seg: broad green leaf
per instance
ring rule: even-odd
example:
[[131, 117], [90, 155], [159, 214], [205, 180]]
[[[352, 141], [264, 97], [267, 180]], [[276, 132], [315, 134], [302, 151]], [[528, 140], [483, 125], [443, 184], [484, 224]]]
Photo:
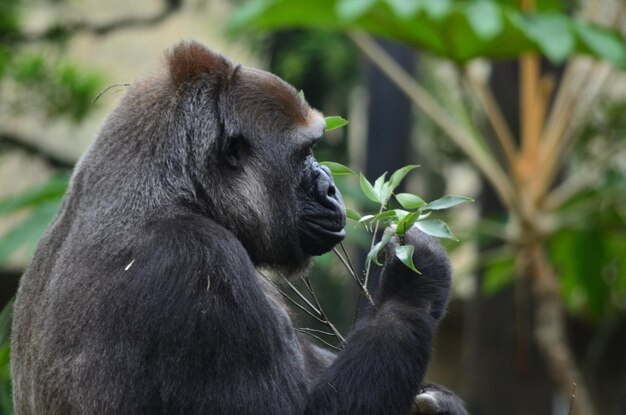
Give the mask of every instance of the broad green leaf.
[[365, 215], [361, 216], [358, 220], [358, 223], [364, 223], [370, 221], [374, 218], [375, 215], [367, 214], [369, 215]]
[[376, 179], [373, 186], [374, 190], [378, 196], [379, 200], [384, 200], [383, 196], [381, 193], [385, 180], [387, 173], [388, 172], [384, 172], [383, 174]]
[[427, 204], [426, 202], [418, 196], [413, 194], [407, 193], [400, 193], [395, 195], [396, 198], [401, 205], [406, 209], [417, 209]]
[[38, 205], [28, 217], [5, 233], [0, 239], [0, 265], [14, 252], [25, 245], [31, 252], [43, 233], [58, 211], [60, 200], [52, 200]]
[[412, 270], [418, 274], [422, 274], [414, 267], [413, 259], [414, 247], [411, 245], [405, 245], [403, 246], [396, 246], [395, 251], [396, 257], [405, 265]]
[[579, 23], [575, 18], [549, 10], [541, 4], [532, 16], [528, 16], [520, 11], [517, 2], [490, 1], [410, 0], [257, 0], [241, 7], [236, 13], [231, 26], [238, 30], [257, 29], [269, 30], [301, 27], [339, 31], [362, 30], [372, 35], [399, 41], [411, 47], [433, 53], [461, 64], [475, 58], [482, 57], [490, 59], [515, 58], [525, 53], [541, 53], [554, 60], [561, 60], [577, 53], [584, 53], [607, 60], [617, 65], [626, 66], [626, 43], [618, 32], [592, 25]]
[[325, 130], [326, 132], [343, 127], [349, 123], [347, 120], [339, 116], [327, 116], [329, 117], [325, 117], [326, 126]]
[[386, 2], [394, 13], [396, 14], [396, 16], [402, 19], [409, 19], [414, 16], [417, 11], [421, 9], [421, 5], [419, 1], [411, 0], [386, 0]]
[[394, 172], [389, 181], [390, 185], [390, 191], [393, 192], [399, 185], [409, 172], [419, 167], [419, 165], [408, 165], [401, 168]]
[[363, 192], [368, 199], [372, 201], [377, 203], [381, 203], [381, 202], [378, 197], [378, 195], [371, 183], [367, 180], [363, 174], [362, 172], [359, 177], [359, 180], [360, 186]]
[[368, 254], [366, 258], [366, 266], [371, 261], [380, 266], [382, 265], [377, 258], [379, 253], [387, 244], [393, 235], [393, 232], [384, 232], [382, 237], [380, 241], [374, 245]]
[[538, 44], [544, 54], [551, 60], [555, 62], [561, 62], [571, 55], [575, 45], [573, 34], [569, 26], [569, 19], [564, 15], [549, 13], [542, 15], [523, 15], [515, 16], [512, 21], [531, 39]]
[[490, 1], [478, 1], [469, 3], [466, 13], [469, 25], [480, 39], [485, 40], [491, 39], [498, 35], [503, 30], [503, 24], [500, 11], [497, 5]]
[[410, 212], [400, 209], [394, 209], [395, 212], [398, 219], [401, 220], [405, 218]]
[[6, 199], [0, 201], [0, 215], [7, 214], [26, 207], [35, 206], [53, 200], [60, 200], [63, 196], [67, 188], [69, 181], [69, 177], [65, 175], [53, 176], [47, 183], [26, 191], [13, 197]]
[[419, 219], [418, 212], [414, 211], [409, 213], [404, 217], [402, 219], [399, 223], [396, 229], [396, 233], [401, 235], [405, 234], [407, 230], [411, 228], [415, 222]]
[[491, 264], [486, 269], [484, 278], [482, 284], [482, 290], [484, 294], [489, 295], [496, 294], [508, 285], [513, 282], [515, 275], [515, 269], [513, 257], [509, 256]]
[[435, 20], [438, 20], [444, 17], [449, 11], [452, 5], [450, 0], [420, 0], [422, 7], [426, 12], [428, 16]]
[[367, 12], [378, 0], [339, 0], [337, 3], [336, 12], [339, 17], [346, 20], [353, 20], [361, 16]]
[[318, 164], [323, 165], [329, 168], [331, 172], [334, 176], [345, 175], [349, 174], [356, 175], [350, 168], [346, 166], [339, 163], [327, 161], [325, 161]]
[[577, 311], [589, 311], [595, 318], [603, 315], [609, 302], [610, 290], [601, 274], [612, 256], [607, 250], [606, 234], [594, 229], [595, 230], [567, 230], [559, 232], [551, 238], [550, 245], [551, 257], [559, 271], [559, 281], [562, 294], [568, 307]]
[[427, 204], [421, 207], [421, 211], [436, 210], [442, 210], [446, 209], [468, 202], [473, 202], [473, 199], [467, 197], [459, 196], [445, 196], [441, 198]]
[[624, 39], [620, 38], [613, 33], [597, 27], [592, 26], [588, 24], [580, 22], [574, 22], [575, 32], [579, 40], [584, 51], [593, 55], [598, 56], [616, 65], [623, 67], [626, 65], [626, 48]]
[[371, 220], [372, 221], [384, 221], [390, 219], [396, 218], [396, 214], [394, 210], [388, 210], [390, 211], [385, 211], [378, 214], [374, 216]]
[[415, 226], [423, 232], [432, 236], [440, 238], [445, 238], [457, 241], [459, 240], [452, 234], [446, 223], [438, 219], [426, 219], [421, 221], [415, 222]]
[[359, 221], [360, 220], [362, 216], [355, 210], [350, 208], [346, 208], [346, 216], [347, 218], [355, 221]]

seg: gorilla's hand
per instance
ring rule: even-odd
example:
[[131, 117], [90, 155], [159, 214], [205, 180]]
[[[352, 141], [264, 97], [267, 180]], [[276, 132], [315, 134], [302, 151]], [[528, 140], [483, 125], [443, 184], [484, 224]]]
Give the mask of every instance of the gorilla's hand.
[[412, 408], [411, 415], [467, 415], [463, 402], [455, 395], [441, 386], [429, 384], [424, 386], [414, 400]]
[[[427, 312], [438, 322], [445, 310], [450, 291], [451, 273], [449, 262], [445, 253], [437, 240], [414, 227], [405, 233], [403, 241], [399, 241], [397, 236], [393, 236], [386, 247], [384, 254], [384, 266], [381, 279], [380, 301], [383, 303], [390, 300], [397, 301], [408, 305], [415, 306]], [[413, 263], [421, 274], [417, 274], [406, 266], [396, 257], [395, 253], [397, 245], [410, 245], [414, 246]], [[385, 232], [393, 232], [389, 227]]]

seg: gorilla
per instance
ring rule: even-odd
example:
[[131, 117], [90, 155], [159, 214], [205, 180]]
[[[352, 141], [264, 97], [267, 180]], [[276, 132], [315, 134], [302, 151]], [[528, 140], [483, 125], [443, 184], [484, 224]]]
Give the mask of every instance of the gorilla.
[[356, 323], [342, 351], [335, 355], [300, 338], [278, 291], [257, 270], [267, 269], [293, 276], [305, 272], [312, 256], [327, 252], [344, 237], [345, 213], [342, 199], [328, 170], [317, 163], [311, 149], [324, 133], [325, 121], [290, 85], [270, 73], [237, 65], [197, 43], [184, 41], [169, 52], [163, 70], [131, 87], [75, 169], [60, 211], [39, 243], [32, 262], [22, 278], [15, 303], [12, 337], [12, 368], [16, 414], [286, 414], [408, 414], [415, 411], [456, 415], [465, 413], [461, 401], [442, 387], [421, 385], [432, 349], [433, 333], [445, 310], [450, 287], [450, 269], [445, 253], [435, 241], [412, 229], [403, 242], [416, 246], [414, 260], [422, 275], [414, 274], [387, 251], [377, 305]]

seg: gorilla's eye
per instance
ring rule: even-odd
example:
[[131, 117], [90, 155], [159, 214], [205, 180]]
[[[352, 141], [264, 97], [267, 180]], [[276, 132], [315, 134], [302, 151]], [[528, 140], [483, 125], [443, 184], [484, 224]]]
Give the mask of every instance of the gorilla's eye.
[[229, 137], [226, 141], [224, 148], [222, 152], [222, 159], [227, 166], [233, 169], [237, 169], [239, 167], [245, 142], [243, 137], [239, 135], [231, 137]]

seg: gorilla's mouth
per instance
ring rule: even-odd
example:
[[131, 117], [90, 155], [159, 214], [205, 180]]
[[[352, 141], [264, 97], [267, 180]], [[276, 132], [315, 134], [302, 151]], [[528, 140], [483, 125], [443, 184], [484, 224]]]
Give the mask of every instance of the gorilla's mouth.
[[344, 239], [345, 235], [344, 229], [346, 222], [345, 209], [341, 194], [334, 184], [330, 170], [326, 166], [321, 166], [312, 159], [313, 174], [312, 183], [308, 188], [307, 197], [302, 205], [302, 222], [300, 226], [300, 240], [303, 251], [309, 255], [320, 255], [329, 251], [338, 243]]
[[342, 219], [330, 221], [329, 220], [319, 221], [304, 219], [301, 240], [303, 250], [310, 255], [321, 255], [327, 252], [344, 239], [345, 235], [345, 215]]

